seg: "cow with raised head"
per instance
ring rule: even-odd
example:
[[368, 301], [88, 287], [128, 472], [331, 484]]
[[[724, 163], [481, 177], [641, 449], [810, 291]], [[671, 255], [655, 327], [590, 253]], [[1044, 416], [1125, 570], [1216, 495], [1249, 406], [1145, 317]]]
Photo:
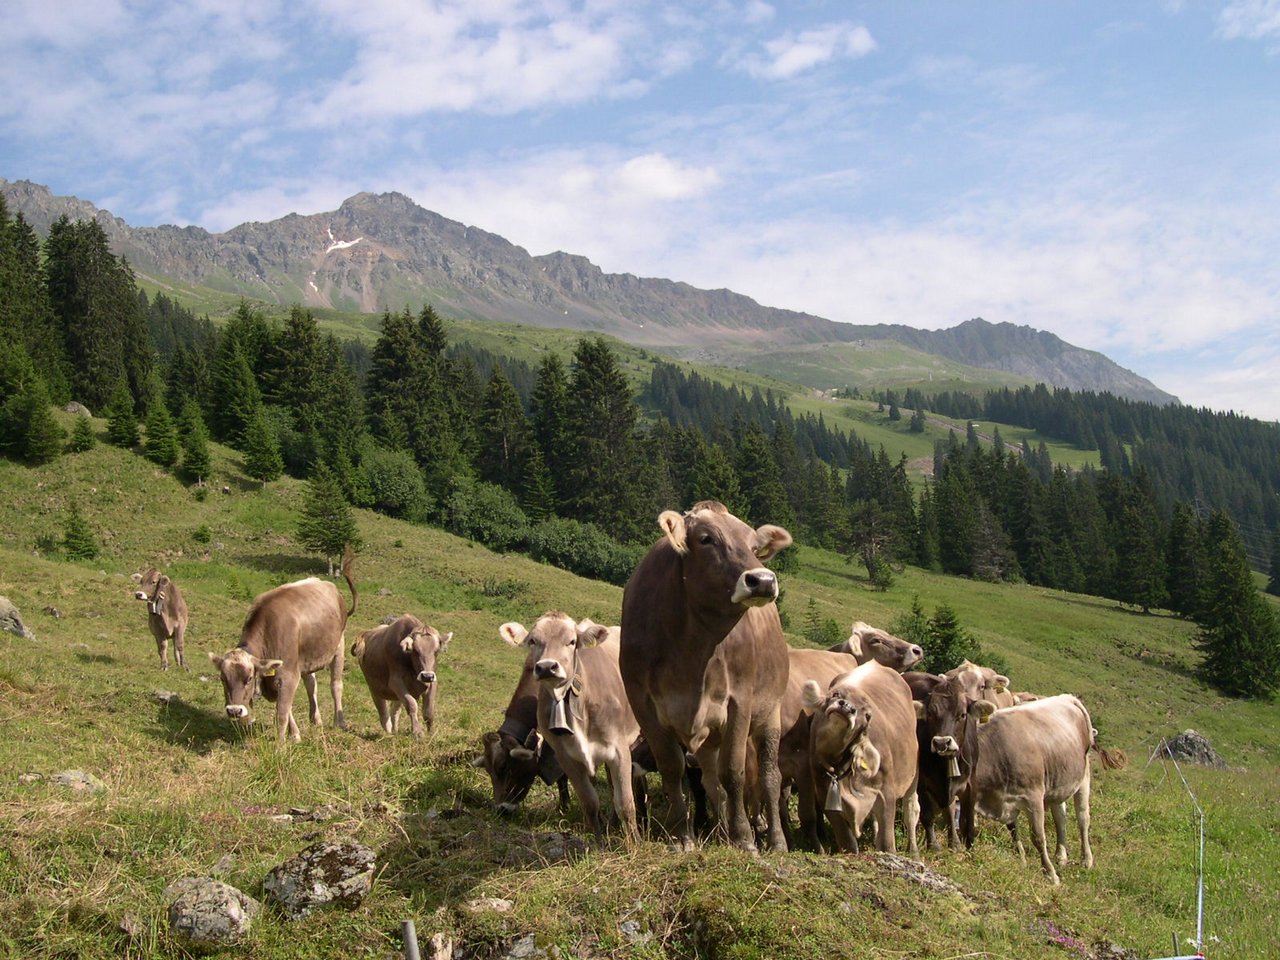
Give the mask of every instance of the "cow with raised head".
[[225, 655], [208, 654], [221, 676], [227, 717], [239, 725], [252, 724], [251, 707], [259, 687], [265, 699], [276, 703], [276, 731], [278, 739], [302, 739], [291, 710], [299, 681], [305, 684], [310, 704], [311, 723], [321, 724], [315, 673], [328, 667], [337, 727], [345, 727], [342, 705], [345, 624], [357, 605], [357, 590], [351, 575], [353, 559], [348, 547], [341, 570], [351, 593], [351, 606], [345, 610], [336, 585], [313, 577], [277, 587], [258, 596], [252, 603], [241, 632], [239, 644]]
[[917, 855], [915, 832], [919, 809], [916, 793], [917, 779], [916, 719], [909, 686], [898, 672], [871, 661], [833, 679], [825, 692], [816, 680], [807, 681], [802, 690], [806, 707], [810, 712], [810, 756], [814, 780], [824, 793], [824, 807], [841, 851], [858, 852], [857, 836], [867, 816], [875, 816], [877, 850], [896, 852], [894, 829], [898, 809], [901, 805], [909, 854]]
[[173, 641], [176, 662], [182, 669], [188, 669], [185, 659], [185, 636], [189, 619], [187, 605], [178, 586], [170, 577], [151, 566], [143, 573], [134, 597], [147, 603], [149, 628], [155, 640], [163, 671], [169, 667], [168, 650], [169, 640]]
[[419, 737], [432, 730], [437, 689], [436, 661], [452, 639], [452, 632], [443, 635], [407, 612], [394, 621], [363, 632], [352, 645], [351, 652], [360, 665], [378, 712], [382, 729], [389, 734], [395, 731], [402, 705], [410, 718], [413, 737]]
[[769, 844], [776, 849], [787, 848], [779, 811], [778, 745], [780, 734], [780, 703], [788, 678], [787, 650], [776, 606], [778, 580], [762, 563], [792, 543], [788, 531], [768, 523], [754, 530], [716, 501], [701, 501], [686, 512], [665, 511], [657, 518], [664, 536], [651, 547], [626, 584], [623, 595], [621, 669], [627, 697], [657, 763], [669, 805], [664, 829], [674, 842], [687, 850], [693, 844], [683, 788], [686, 749], [697, 757], [711, 807], [734, 845], [755, 850], [755, 834], [747, 812], [746, 753], [754, 743]]
[[535, 659], [534, 673], [539, 685], [537, 708], [538, 731], [545, 742], [554, 744], [557, 757], [576, 792], [587, 824], [599, 838], [604, 832], [594, 777], [598, 766], [605, 765], [612, 787], [614, 813], [620, 820], [628, 840], [638, 837], [632, 779], [631, 745], [641, 732], [627, 700], [618, 666], [618, 630], [585, 620], [580, 624], [563, 612], [551, 611], [539, 618], [530, 630], [515, 622], [502, 624], [498, 633], [513, 646], [527, 645]]
[[986, 721], [997, 708], [989, 701], [970, 698], [961, 679], [918, 672], [903, 674], [911, 690], [917, 715], [917, 739], [919, 774], [917, 792], [927, 845], [930, 850], [939, 849], [935, 823], [940, 813], [945, 815], [949, 845], [954, 849], [960, 845], [954, 811], [957, 801], [961, 803], [960, 820], [967, 824], [973, 823], [972, 794], [966, 789], [977, 763], [979, 751], [978, 725]]
[[[1006, 824], [1019, 855], [1026, 859], [1017, 829], [1018, 816], [1025, 812], [1031, 824], [1032, 839], [1046, 874], [1055, 885], [1060, 881], [1048, 849], [1045, 832], [1045, 810], [1052, 809], [1057, 833], [1056, 859], [1060, 866], [1067, 862], [1065, 803], [1073, 800], [1081, 844], [1081, 863], [1089, 869], [1094, 861], [1089, 841], [1091, 778], [1090, 750], [1097, 750], [1105, 767], [1118, 768], [1126, 763], [1122, 753], [1098, 749], [1088, 711], [1079, 699], [1066, 693], [996, 710], [977, 730], [979, 745], [978, 759], [968, 787], [976, 813]], [[962, 823], [967, 842], [972, 842], [973, 830]]]
[[900, 672], [906, 671], [923, 658], [924, 653], [920, 646], [860, 621], [852, 623], [850, 638], [827, 649], [833, 652], [850, 654], [861, 664], [873, 659], [883, 665]]

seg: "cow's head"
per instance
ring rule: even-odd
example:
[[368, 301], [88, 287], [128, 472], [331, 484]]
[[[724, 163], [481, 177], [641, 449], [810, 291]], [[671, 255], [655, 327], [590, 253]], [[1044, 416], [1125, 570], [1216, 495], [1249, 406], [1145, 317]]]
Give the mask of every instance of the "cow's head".
[[496, 731], [485, 733], [482, 737], [482, 754], [473, 760], [473, 765], [485, 769], [491, 780], [494, 808], [502, 814], [514, 814], [526, 796], [545, 763], [544, 751], [554, 757], [535, 729], [523, 743], [508, 733]]
[[945, 673], [946, 677], [959, 680], [971, 700], [985, 699], [994, 702], [996, 695], [1005, 693], [1009, 688], [1010, 681], [1008, 677], [996, 673], [993, 669], [981, 666], [966, 659], [960, 665]]
[[166, 589], [171, 582], [169, 577], [153, 567], [148, 569], [142, 576], [134, 595], [135, 599], [147, 602], [151, 612], [156, 612], [158, 607], [166, 598]]
[[408, 658], [411, 672], [418, 682], [428, 686], [436, 682], [436, 662], [438, 655], [445, 650], [452, 638], [452, 632], [442, 636], [431, 626], [423, 625], [412, 630], [400, 643], [401, 650]]
[[778, 597], [778, 582], [775, 574], [760, 564], [792, 543], [791, 535], [781, 527], [769, 524], [753, 529], [715, 501], [701, 501], [684, 514], [665, 510], [659, 517], [659, 524], [671, 546], [683, 559], [683, 576], [688, 594], [696, 603], [741, 609], [769, 604]]
[[850, 637], [846, 642], [848, 650], [861, 664], [872, 660], [899, 672], [904, 672], [923, 658], [923, 651], [920, 646], [892, 635], [883, 630], [871, 626], [860, 620], [852, 624]]
[[252, 724], [251, 708], [259, 682], [272, 683], [283, 662], [277, 659], [262, 660], [242, 648], [237, 648], [222, 656], [209, 652], [209, 659], [219, 671], [224, 691], [225, 710], [228, 718], [239, 724]]
[[816, 681], [808, 680], [802, 688], [802, 700], [806, 712], [810, 714], [810, 753], [814, 765], [829, 774], [843, 776], [852, 773], [873, 777], [879, 770], [880, 754], [866, 737], [874, 715], [869, 705], [858, 693], [838, 684], [824, 693]]
[[[996, 709], [994, 704], [984, 699], [969, 698], [960, 679], [944, 677], [930, 692], [926, 701], [914, 701], [917, 719], [924, 721], [932, 753], [945, 759], [960, 758], [965, 752], [977, 724], [985, 721]], [[951, 776], [960, 776], [958, 764], [951, 764]]]
[[594, 646], [604, 641], [608, 635], [608, 628], [585, 619], [579, 624], [566, 614], [558, 611], [545, 613], [535, 624], [532, 630], [526, 630], [521, 624], [513, 622], [503, 624], [499, 629], [501, 637], [513, 646], [528, 646], [534, 677], [542, 684], [557, 688], [569, 683], [577, 672], [577, 656], [580, 648]]

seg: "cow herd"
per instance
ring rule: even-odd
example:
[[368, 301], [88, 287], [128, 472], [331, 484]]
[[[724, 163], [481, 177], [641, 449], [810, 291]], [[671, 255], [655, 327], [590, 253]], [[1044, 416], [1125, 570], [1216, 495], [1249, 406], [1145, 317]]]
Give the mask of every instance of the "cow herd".
[[[668, 803], [657, 833], [682, 850], [710, 832], [742, 848], [857, 850], [867, 824], [878, 850], [894, 852], [899, 821], [909, 854], [916, 856], [918, 824], [930, 849], [938, 848], [937, 823], [942, 817], [950, 846], [973, 845], [978, 815], [1006, 824], [1021, 857], [1018, 817], [1025, 812], [1045, 874], [1057, 884], [1056, 864], [1066, 863], [1067, 801], [1074, 803], [1083, 866], [1093, 865], [1089, 842], [1090, 750], [1109, 768], [1123, 764], [1123, 754], [1099, 749], [1087, 709], [1076, 697], [1012, 694], [1006, 677], [967, 661], [943, 676], [909, 670], [924, 656], [921, 648], [859, 621], [848, 639], [827, 651], [787, 647], [777, 611], [778, 580], [763, 563], [792, 542], [787, 530], [769, 524], [753, 529], [715, 501], [702, 501], [684, 513], [665, 511], [657, 518], [663, 535], [642, 559], [624, 589], [620, 626], [609, 627], [552, 610], [529, 626], [507, 622], [497, 629], [502, 640], [526, 651], [522, 671], [497, 729], [484, 734], [474, 765], [488, 772], [497, 811], [514, 813], [537, 779], [558, 788], [561, 811], [567, 809], [571, 784], [586, 824], [599, 837], [612, 821], [628, 842], [638, 837], [645, 818], [645, 774], [658, 772]], [[349, 550], [341, 568], [352, 597], [347, 608], [333, 583], [311, 578], [268, 590], [252, 603], [236, 648], [211, 659], [221, 675], [227, 717], [248, 724], [255, 695], [274, 702], [277, 738], [300, 739], [291, 704], [300, 680], [308, 692], [311, 722], [320, 723], [315, 674], [328, 667], [337, 726], [342, 726], [344, 631], [358, 601]], [[361, 634], [352, 646], [387, 734], [395, 731], [402, 706], [417, 737], [433, 729], [437, 657], [452, 639], [407, 614]], [[170, 638], [183, 667], [187, 608], [174, 581], [152, 569], [144, 574], [135, 597], [146, 602], [163, 669]], [[600, 765], [607, 771], [612, 799], [611, 821], [603, 814], [595, 778]], [[1051, 857], [1045, 834], [1045, 812], [1055, 821], [1056, 847]], [[793, 795], [800, 834], [789, 821]]]

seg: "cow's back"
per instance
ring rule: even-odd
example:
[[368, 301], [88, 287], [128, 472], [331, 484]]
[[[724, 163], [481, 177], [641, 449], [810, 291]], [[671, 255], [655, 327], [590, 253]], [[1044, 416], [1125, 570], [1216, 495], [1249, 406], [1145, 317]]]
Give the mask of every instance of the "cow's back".
[[264, 659], [281, 659], [288, 668], [296, 667], [302, 673], [311, 673], [329, 664], [340, 650], [347, 617], [337, 587], [331, 582], [309, 578], [269, 590], [255, 599], [246, 618], [240, 644]]
[[1065, 694], [997, 710], [979, 729], [980, 751], [974, 778], [980, 808], [993, 806], [992, 799], [1000, 795], [1015, 797], [1043, 791], [1046, 804], [1062, 802], [1074, 795], [1088, 775], [1088, 752], [1092, 739], [1089, 714], [1077, 697]]

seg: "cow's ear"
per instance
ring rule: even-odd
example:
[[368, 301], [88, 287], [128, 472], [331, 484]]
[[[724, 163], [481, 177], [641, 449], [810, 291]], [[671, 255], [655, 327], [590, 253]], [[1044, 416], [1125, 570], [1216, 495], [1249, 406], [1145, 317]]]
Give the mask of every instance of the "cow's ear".
[[213, 665], [218, 669], [221, 669], [224, 658], [220, 655], [218, 655], [211, 651], [209, 651], [208, 656]]
[[678, 554], [683, 555], [687, 553], [687, 531], [684, 517], [676, 511], [668, 510], [660, 514], [658, 520], [659, 525], [667, 539]]
[[403, 652], [407, 653], [411, 653], [414, 647], [415, 641], [415, 634], [410, 634], [402, 639], [400, 642], [400, 646]]
[[269, 659], [267, 660], [258, 660], [255, 665], [260, 675], [268, 677], [275, 676], [282, 665], [283, 661], [279, 659]]
[[817, 681], [811, 679], [805, 682], [801, 690], [803, 708], [807, 714], [811, 714], [824, 700], [822, 690]]
[[858, 620], [851, 625], [851, 633], [848, 639], [849, 652], [861, 661], [865, 655], [864, 649], [862, 643], [862, 636], [863, 632], [870, 629], [868, 625]]
[[470, 765], [474, 768], [481, 769], [485, 767], [486, 763], [486, 756], [482, 754], [472, 758]]
[[875, 746], [868, 741], [863, 741], [862, 745], [856, 749], [852, 758], [854, 767], [868, 777], [874, 777], [879, 771], [881, 764], [881, 755]]
[[528, 631], [519, 622], [508, 622], [501, 625], [498, 629], [499, 634], [502, 639], [510, 645], [518, 647], [522, 645], [528, 635]]
[[1007, 677], [1002, 675], [996, 674], [993, 679], [996, 692], [1001, 693], [1005, 692], [1010, 687], [1010, 679]]
[[533, 728], [525, 739], [523, 746], [537, 754], [540, 751], [543, 743], [543, 739], [538, 730]]
[[577, 637], [580, 645], [586, 647], [596, 646], [604, 642], [608, 637], [609, 627], [591, 622], [585, 626], [580, 623], [577, 628]]
[[536, 759], [536, 753], [524, 747], [515, 747], [510, 750], [509, 755], [511, 759], [527, 761]]
[[360, 634], [351, 646], [351, 654], [358, 660], [362, 658], [366, 645], [368, 632]]
[[915, 714], [917, 721], [922, 721], [926, 719], [926, 708], [924, 703], [917, 700], [912, 700]]
[[986, 700], [977, 700], [972, 703], [969, 711], [978, 717], [980, 723], [986, 723], [996, 710], [997, 708], [995, 704]]
[[759, 559], [766, 560], [792, 544], [793, 540], [789, 532], [783, 528], [772, 524], [765, 524], [755, 531], [756, 544], [754, 552]]

